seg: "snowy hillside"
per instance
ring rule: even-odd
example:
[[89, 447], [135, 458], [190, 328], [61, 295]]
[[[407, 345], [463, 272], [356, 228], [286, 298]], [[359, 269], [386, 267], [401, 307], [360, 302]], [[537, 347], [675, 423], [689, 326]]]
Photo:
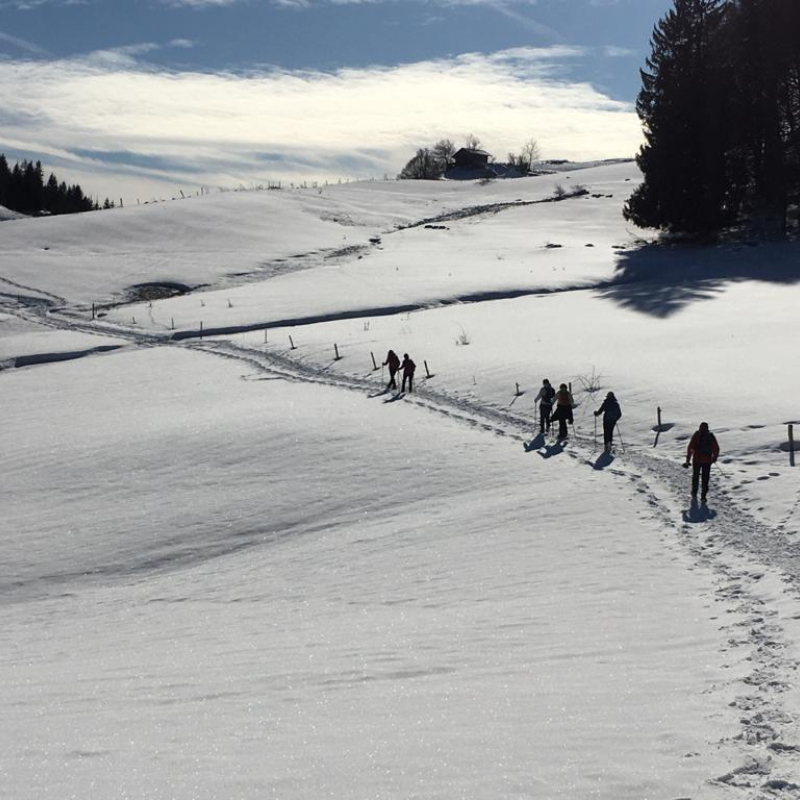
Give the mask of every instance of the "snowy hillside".
[[[303, 190], [220, 194], [70, 217], [7, 221], [0, 233], [0, 370], [4, 410], [0, 606], [7, 645], [0, 652], [0, 798], [309, 798], [578, 798], [627, 799], [800, 797], [799, 474], [784, 449], [788, 422], [800, 423], [800, 381], [790, 359], [800, 331], [800, 248], [793, 244], [686, 249], [652, 246], [653, 235], [625, 224], [620, 207], [640, 177], [632, 163], [609, 163], [553, 175], [490, 183], [373, 182]], [[723, 450], [706, 506], [691, 506], [683, 462], [688, 438], [707, 419]], [[577, 405], [568, 442], [538, 436], [534, 398], [543, 378], [571, 384]], [[611, 389], [623, 408], [615, 452], [603, 455], [593, 413]], [[410, 354], [418, 366], [414, 393], [385, 392], [387, 349]]]

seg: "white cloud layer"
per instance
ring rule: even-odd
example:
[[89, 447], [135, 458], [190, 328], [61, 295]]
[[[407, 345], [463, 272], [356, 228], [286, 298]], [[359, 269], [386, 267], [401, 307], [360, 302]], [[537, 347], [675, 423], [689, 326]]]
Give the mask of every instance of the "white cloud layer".
[[518, 49], [396, 66], [343, 70], [333, 73], [270, 70], [245, 74], [159, 71], [136, 62], [136, 56], [153, 49], [147, 44], [70, 61], [0, 61], [0, 149], [35, 155], [94, 194], [116, 196], [123, 191], [162, 196], [183, 186], [252, 184], [272, 179], [290, 181], [395, 175], [417, 148], [447, 136], [458, 143], [467, 133], [477, 133], [486, 148], [502, 159], [532, 137], [537, 139], [544, 157], [581, 159], [632, 156], [641, 139], [640, 125], [630, 105], [608, 99], [586, 83], [570, 83], [558, 78], [558, 63], [581, 54], [576, 48]]

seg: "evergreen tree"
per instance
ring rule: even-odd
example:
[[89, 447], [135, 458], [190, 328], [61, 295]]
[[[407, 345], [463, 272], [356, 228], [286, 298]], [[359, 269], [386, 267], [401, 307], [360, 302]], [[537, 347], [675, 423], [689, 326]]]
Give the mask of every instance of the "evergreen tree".
[[642, 88], [637, 100], [637, 112], [644, 126], [645, 143], [636, 158], [645, 178], [625, 205], [624, 216], [638, 225], [694, 234], [707, 235], [717, 230], [736, 215], [736, 198], [730, 191], [728, 176], [732, 167], [724, 121], [730, 104], [730, 90], [726, 85], [723, 61], [719, 56], [722, 26], [726, 8], [722, 0], [674, 0], [674, 7], [655, 27], [651, 41], [652, 52], [641, 72]]
[[737, 44], [738, 67], [735, 78], [739, 125], [738, 129], [739, 145], [748, 179], [746, 200], [749, 213], [761, 223], [766, 236], [781, 236], [785, 233], [787, 208], [791, 200], [797, 199], [800, 188], [800, 62], [800, 11], [797, 0], [739, 0], [734, 5], [730, 25]]
[[24, 214], [34, 215], [44, 213], [59, 214], [80, 212], [93, 209], [96, 205], [90, 198], [85, 196], [79, 185], [68, 186], [63, 180], [60, 184], [54, 174], [50, 175], [46, 185], [44, 181], [44, 172], [40, 161], [32, 162], [26, 160], [16, 163], [11, 170], [4, 155], [0, 155], [0, 205]]
[[8, 208], [8, 200], [10, 191], [11, 173], [6, 159], [4, 155], [0, 153], [0, 204]]

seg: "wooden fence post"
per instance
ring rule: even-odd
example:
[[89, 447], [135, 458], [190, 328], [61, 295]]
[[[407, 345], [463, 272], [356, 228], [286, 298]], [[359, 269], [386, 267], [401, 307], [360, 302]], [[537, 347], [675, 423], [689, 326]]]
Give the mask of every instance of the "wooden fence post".
[[428, 365], [426, 360], [423, 361], [425, 368], [426, 372], [426, 376], [427, 378], [431, 378], [432, 376], [429, 370]]
[[793, 426], [794, 425], [790, 424], [788, 426], [789, 449], [790, 455], [790, 466], [795, 467], [794, 445]]
[[174, 322], [174, 317], [172, 317], [171, 320], [171, 330], [173, 330], [175, 329]]
[[338, 349], [338, 346], [335, 342], [334, 344], [335, 356], [335, 360], [340, 360], [341, 357], [340, 357]]
[[662, 411], [661, 406], [657, 407], [657, 419], [658, 429], [660, 432], [662, 425]]
[[371, 351], [370, 353], [373, 365], [373, 371], [377, 371], [378, 367], [375, 357], [373, 352]]
[[296, 348], [294, 344], [293, 339], [291, 335], [289, 335], [290, 347], [290, 349], [295, 350]]
[[516, 396], [519, 397], [521, 393], [520, 394], [520, 389], [519, 384], [520, 383], [516, 382]]
[[265, 329], [264, 332], [264, 343], [267, 344], [268, 342], [268, 329]]
[[200, 337], [202, 340], [203, 336], [203, 323], [201, 319], [200, 324]]

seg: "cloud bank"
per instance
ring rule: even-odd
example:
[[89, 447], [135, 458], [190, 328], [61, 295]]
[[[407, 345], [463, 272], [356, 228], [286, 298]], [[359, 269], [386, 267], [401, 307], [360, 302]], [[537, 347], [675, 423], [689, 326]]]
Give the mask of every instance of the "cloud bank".
[[[468, 132], [478, 134], [486, 148], [502, 159], [532, 137], [538, 140], [544, 157], [581, 159], [632, 156], [642, 138], [638, 120], [631, 106], [606, 97], [586, 83], [572, 83], [560, 78], [560, 65], [583, 54], [578, 48], [524, 48], [388, 67], [321, 72], [266, 69], [244, 74], [162, 71], [136, 60], [154, 46], [140, 45], [68, 61], [0, 60], [0, 151], [36, 157], [93, 193], [115, 197], [124, 191], [152, 197], [185, 187], [250, 184], [272, 180], [293, 181], [394, 176], [417, 149], [446, 136], [459, 143]], [[191, 43], [180, 41], [170, 45], [186, 47]]]

